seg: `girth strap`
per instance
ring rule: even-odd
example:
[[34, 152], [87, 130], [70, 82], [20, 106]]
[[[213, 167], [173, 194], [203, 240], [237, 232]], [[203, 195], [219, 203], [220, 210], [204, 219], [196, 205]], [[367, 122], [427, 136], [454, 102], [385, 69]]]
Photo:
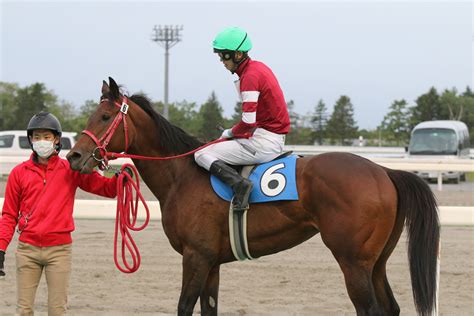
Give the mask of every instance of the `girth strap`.
[[[234, 255], [237, 260], [242, 261], [247, 259], [251, 260], [256, 259], [251, 256], [248, 248], [247, 235], [247, 213], [248, 209], [241, 211], [234, 211], [232, 202], [231, 200], [229, 211], [229, 226], [230, 242], [232, 251]], [[244, 166], [242, 169], [241, 174], [244, 178], [248, 178], [251, 172], [255, 166], [251, 165], [252, 166]]]

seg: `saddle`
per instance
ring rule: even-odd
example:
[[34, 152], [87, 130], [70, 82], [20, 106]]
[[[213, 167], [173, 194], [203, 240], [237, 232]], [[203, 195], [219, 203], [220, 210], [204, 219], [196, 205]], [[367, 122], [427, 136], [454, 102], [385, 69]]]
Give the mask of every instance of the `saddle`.
[[[259, 164], [256, 164], [252, 165], [229, 165], [238, 172], [239, 172], [242, 177], [247, 178], [248, 178], [251, 173]], [[293, 151], [288, 151], [281, 154], [269, 162], [273, 161], [287, 157], [291, 155], [292, 155]]]

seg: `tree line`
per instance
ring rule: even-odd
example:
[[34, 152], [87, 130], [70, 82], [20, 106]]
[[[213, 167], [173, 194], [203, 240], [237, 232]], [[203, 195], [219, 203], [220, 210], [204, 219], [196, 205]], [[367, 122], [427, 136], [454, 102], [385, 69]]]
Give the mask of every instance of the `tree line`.
[[[287, 136], [286, 144], [313, 145], [311, 144], [352, 145], [361, 135], [365, 140], [365, 144], [375, 146], [404, 146], [408, 143], [411, 130], [418, 122], [432, 120], [459, 120], [465, 122], [470, 130], [471, 144], [474, 143], [474, 94], [469, 85], [461, 94], [455, 89], [447, 89], [440, 93], [433, 87], [417, 98], [412, 106], [404, 99], [394, 100], [390, 106], [387, 113], [376, 129], [371, 130], [359, 129], [354, 118], [354, 106], [349, 96], [341, 95], [334, 104], [331, 114], [324, 100], [320, 99], [311, 112], [303, 115], [296, 112], [293, 100], [287, 102], [292, 130]], [[21, 88], [17, 83], [0, 82], [0, 103], [2, 112], [0, 124], [2, 130], [26, 129], [29, 119], [35, 114], [41, 111], [48, 111], [56, 115], [61, 121], [63, 130], [80, 133], [85, 127], [89, 116], [93, 113], [98, 105], [98, 101], [88, 100], [78, 108], [66, 101], [62, 100], [42, 83], [36, 83]], [[229, 128], [241, 118], [241, 104], [237, 101], [232, 117], [224, 118], [222, 106], [213, 91], [206, 102], [198, 106], [195, 102], [181, 101], [169, 105], [169, 118], [170, 122], [204, 141], [208, 141], [220, 137], [219, 127]], [[163, 103], [159, 101], [152, 101], [153, 107], [159, 113], [163, 113]]]

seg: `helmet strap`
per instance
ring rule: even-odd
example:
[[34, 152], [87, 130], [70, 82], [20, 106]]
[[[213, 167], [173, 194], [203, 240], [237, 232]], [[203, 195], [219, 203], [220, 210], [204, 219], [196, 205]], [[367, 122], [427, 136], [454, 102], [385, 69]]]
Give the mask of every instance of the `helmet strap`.
[[[235, 52], [233, 52], [232, 59], [233, 63], [236, 65], [235, 70], [237, 70], [242, 62], [244, 62], [248, 57], [248, 56], [247, 52], [243, 52], [243, 56], [242, 57], [238, 62], [235, 57]], [[236, 73], [234, 72], [236, 71], [232, 71], [232, 74]]]

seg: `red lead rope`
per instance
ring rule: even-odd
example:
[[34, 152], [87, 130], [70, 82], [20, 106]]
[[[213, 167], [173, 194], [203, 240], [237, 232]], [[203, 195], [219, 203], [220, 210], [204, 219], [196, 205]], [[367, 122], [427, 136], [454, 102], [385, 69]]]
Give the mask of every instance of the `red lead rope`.
[[[116, 266], [121, 272], [128, 273], [132, 273], [138, 270], [141, 260], [140, 254], [137, 246], [133, 239], [129, 230], [138, 231], [142, 230], [148, 225], [150, 218], [150, 212], [145, 200], [142, 195], [139, 188], [139, 177], [138, 172], [134, 165], [130, 164], [125, 164], [121, 167], [121, 171], [118, 176], [117, 183], [117, 207], [114, 240], [114, 261]], [[216, 143], [229, 140], [227, 139], [217, 139], [206, 144], [187, 153], [166, 157], [154, 157], [115, 153], [111, 152], [106, 155], [112, 159], [117, 158], [128, 158], [148, 160], [168, 160], [183, 157], [192, 154], [201, 149]], [[141, 226], [136, 227], [138, 211], [138, 203], [139, 199], [144, 206], [146, 211], [146, 217], [144, 222]], [[118, 234], [119, 230], [121, 237], [121, 254], [123, 266], [119, 263], [117, 251], [118, 241]], [[129, 173], [123, 171], [127, 167], [133, 171], [136, 184]], [[127, 261], [126, 250], [127, 250], [132, 260], [132, 265]], [[136, 193], [134, 199], [133, 189]]]
[[[116, 266], [121, 272], [130, 273], [137, 271], [140, 265], [141, 257], [137, 246], [133, 239], [129, 230], [138, 231], [142, 230], [147, 226], [150, 219], [150, 214], [149, 209], [139, 189], [139, 180], [138, 173], [134, 165], [130, 164], [124, 164], [121, 168], [121, 172], [118, 176], [117, 183], [117, 207], [115, 228], [114, 241], [114, 261]], [[146, 212], [146, 218], [142, 225], [137, 227], [138, 203], [139, 198], [144, 205]], [[121, 255], [124, 268], [119, 263], [117, 252], [118, 242], [118, 231], [120, 231], [121, 237]], [[130, 174], [123, 170], [127, 167], [133, 171], [136, 184]], [[131, 265], [128, 263], [125, 248], [127, 249], [132, 261]], [[134, 199], [133, 189], [136, 194]]]

